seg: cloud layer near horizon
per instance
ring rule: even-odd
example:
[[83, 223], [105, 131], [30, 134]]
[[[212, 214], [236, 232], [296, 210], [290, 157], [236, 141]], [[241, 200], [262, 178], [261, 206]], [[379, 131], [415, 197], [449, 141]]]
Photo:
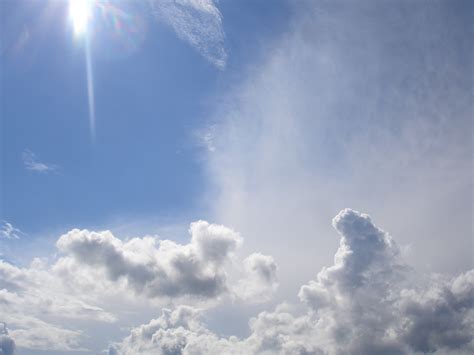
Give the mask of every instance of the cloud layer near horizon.
[[200, 319], [201, 311], [193, 307], [181, 306], [173, 310], [165, 309], [160, 317], [132, 330], [130, 335], [110, 349], [109, 354], [204, 354], [208, 353], [245, 354], [273, 353], [280, 354], [402, 354], [436, 352], [442, 354], [466, 354], [474, 352], [474, 269], [452, 279], [438, 278], [428, 278], [421, 285], [419, 279], [413, 282], [414, 272], [402, 260], [398, 246], [388, 234], [374, 225], [369, 216], [346, 208], [333, 219], [333, 226], [341, 236], [340, 245], [335, 255], [334, 264], [321, 270], [316, 279], [301, 287], [299, 297], [307, 307], [305, 312], [298, 312], [294, 306], [282, 304], [272, 312], [263, 312], [249, 322], [251, 335], [243, 340], [236, 337], [223, 338], [208, 329]]

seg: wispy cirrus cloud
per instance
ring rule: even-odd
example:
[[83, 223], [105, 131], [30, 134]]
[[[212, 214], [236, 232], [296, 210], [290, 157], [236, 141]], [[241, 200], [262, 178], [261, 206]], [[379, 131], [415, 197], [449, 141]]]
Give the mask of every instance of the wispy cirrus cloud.
[[23, 236], [25, 236], [25, 233], [20, 230], [21, 229], [15, 227], [10, 223], [6, 221], [1, 221], [0, 228], [0, 240], [1, 238], [10, 239], [19, 239]]
[[176, 32], [177, 36], [188, 43], [193, 47], [206, 59], [220, 69], [222, 69], [226, 66], [227, 54], [224, 45], [224, 40], [225, 36], [222, 27], [222, 16], [215, 4], [215, 0], [183, 0], [179, 1], [169, 0], [149, 0], [152, 10], [158, 21], [161, 21], [169, 26]]
[[46, 163], [39, 161], [35, 153], [28, 149], [25, 149], [22, 154], [22, 158], [24, 165], [25, 169], [36, 172], [41, 173], [46, 173], [57, 172], [59, 168], [57, 165]]

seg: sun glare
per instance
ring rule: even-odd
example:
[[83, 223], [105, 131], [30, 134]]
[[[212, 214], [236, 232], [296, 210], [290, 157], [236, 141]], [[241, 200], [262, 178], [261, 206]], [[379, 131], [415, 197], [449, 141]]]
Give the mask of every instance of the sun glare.
[[71, 19], [73, 23], [74, 31], [77, 36], [83, 33], [87, 30], [88, 23], [91, 16], [91, 0], [69, 0], [69, 12]]

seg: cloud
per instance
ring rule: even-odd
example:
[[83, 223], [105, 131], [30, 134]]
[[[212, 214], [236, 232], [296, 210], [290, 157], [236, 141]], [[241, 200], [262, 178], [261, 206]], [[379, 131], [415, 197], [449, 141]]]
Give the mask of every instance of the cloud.
[[83, 331], [66, 329], [62, 326], [57, 326], [47, 322], [42, 321], [36, 318], [29, 318], [24, 328], [18, 328], [10, 332], [13, 339], [15, 339], [18, 346], [24, 348], [48, 351], [76, 351], [87, 350], [79, 345], [83, 337]]
[[260, 254], [261, 253], [254, 253], [243, 260], [243, 265], [246, 275], [247, 276], [238, 281], [235, 291], [236, 295], [243, 300], [256, 302], [256, 303], [268, 301], [271, 297], [278, 286], [277, 277], [277, 266], [273, 258], [273, 257]]
[[16, 228], [10, 223], [6, 221], [2, 221], [1, 223], [0, 232], [0, 238], [11, 239], [19, 239], [25, 235], [20, 229]]
[[212, 125], [211, 126], [204, 128], [206, 129], [195, 130], [193, 135], [195, 139], [196, 143], [198, 147], [206, 149], [209, 153], [215, 152], [216, 148], [214, 144], [216, 127]]
[[[98, 232], [74, 229], [61, 236], [56, 244], [61, 255], [53, 257], [53, 263], [36, 257], [28, 267], [22, 267], [0, 260], [0, 315], [11, 327], [10, 335], [18, 346], [32, 349], [65, 351], [86, 349], [83, 345], [88, 333], [77, 328], [77, 324], [117, 324], [125, 314], [146, 308], [146, 314], [167, 304], [175, 304], [184, 301], [207, 308], [215, 304], [224, 296], [235, 297], [236, 290], [230, 285], [228, 274], [232, 274], [238, 284], [246, 284], [246, 296], [259, 294], [268, 298], [276, 287], [276, 265], [271, 257], [256, 253], [243, 260], [244, 270], [239, 270], [240, 260], [236, 254], [244, 240], [238, 233], [227, 227], [198, 220], [190, 224], [189, 232], [191, 237], [188, 244], [179, 244], [173, 241], [149, 236], [122, 241], [108, 231]], [[245, 297], [246, 301], [251, 302], [250, 297]]]
[[78, 292], [79, 290], [69, 290], [62, 282], [60, 277], [56, 274], [41, 260], [35, 259], [28, 268], [21, 268], [0, 260], [0, 312], [4, 321], [12, 327], [10, 334], [15, 340], [18, 346], [35, 349], [52, 350], [68, 350], [79, 349], [79, 344], [83, 336], [81, 331], [71, 329], [67, 326], [54, 324], [51, 319], [57, 318], [65, 320], [91, 320], [110, 323], [116, 320], [115, 316], [99, 307], [89, 304], [92, 300], [87, 293]]
[[15, 343], [14, 341], [9, 335], [7, 327], [5, 323], [1, 323], [0, 328], [0, 355], [14, 355], [15, 353]]
[[225, 266], [242, 242], [242, 238], [234, 231], [223, 226], [210, 224], [204, 221], [199, 221], [191, 224], [190, 228], [191, 240], [189, 244], [181, 245], [169, 240], [158, 240], [148, 237], [142, 239], [134, 238], [127, 242], [123, 242], [115, 237], [109, 232], [90, 232], [86, 230], [73, 230], [59, 238], [57, 245], [58, 249], [68, 258], [82, 267], [98, 268], [104, 271], [106, 280], [114, 282], [124, 280], [127, 286], [137, 294], [142, 294], [148, 297], [171, 297], [194, 296], [202, 298], [215, 298], [227, 290]]
[[428, 277], [426, 283], [412, 277], [414, 272], [401, 259], [398, 246], [390, 236], [374, 224], [369, 216], [346, 208], [333, 219], [333, 226], [340, 235], [340, 245], [335, 255], [334, 264], [321, 270], [316, 279], [301, 287], [299, 297], [307, 307], [305, 313], [298, 312], [298, 307], [285, 304], [280, 305], [272, 312], [263, 312], [249, 322], [251, 333], [247, 338], [241, 339], [235, 337], [223, 338], [209, 330], [202, 321], [201, 311], [188, 307], [178, 307], [174, 310], [165, 310], [161, 316], [147, 324], [133, 329], [130, 335], [121, 342], [113, 345], [109, 354], [199, 354], [203, 353], [254, 354], [266, 353], [285, 354], [403, 354], [434, 352], [442, 354], [469, 354], [474, 350], [474, 269], [452, 279]]
[[[232, 226], [248, 237], [245, 246], [255, 251], [263, 248], [278, 261], [281, 289], [289, 292], [311, 277], [310, 271], [328, 264], [335, 246], [327, 220], [345, 206], [359, 206], [383, 222], [398, 239], [400, 246], [411, 244], [413, 252], [408, 259], [417, 268], [439, 272], [456, 272], [472, 265], [472, 226], [473, 158], [471, 81], [466, 73], [473, 72], [472, 49], [469, 40], [472, 36], [471, 22], [462, 6], [441, 1], [419, 4], [416, 10], [407, 13], [405, 2], [381, 2], [368, 0], [361, 3], [324, 1], [292, 1], [285, 33], [262, 43], [258, 60], [252, 62], [244, 73], [238, 73], [240, 80], [219, 96], [214, 114], [204, 126], [213, 124], [213, 149], [204, 160], [210, 180], [206, 201], [212, 208], [213, 219]], [[440, 259], [440, 251], [450, 250]]]
[[205, 58], [219, 68], [222, 69], [226, 66], [227, 55], [224, 46], [224, 33], [222, 27], [222, 17], [213, 0], [149, 0], [154, 14], [159, 21], [162, 21], [172, 28], [181, 39], [187, 42], [193, 47]]
[[24, 162], [24, 167], [28, 170], [40, 173], [46, 173], [55, 172], [58, 170], [58, 166], [51, 164], [47, 164], [43, 162], [38, 161], [36, 154], [35, 154], [31, 151], [27, 149], [25, 149], [22, 154], [23, 164]]
[[360, 287], [368, 288], [379, 291], [372, 293], [379, 298], [384, 291], [388, 291], [393, 283], [397, 281], [397, 276], [404, 268], [400, 256], [399, 248], [393, 241], [390, 236], [372, 224], [370, 217], [365, 214], [361, 214], [349, 209], [344, 209], [333, 220], [333, 226], [341, 236], [340, 245], [334, 258], [335, 264], [328, 268], [324, 268], [318, 275], [318, 279], [302, 287], [299, 295], [300, 299], [315, 310], [325, 306], [341, 294], [351, 292]]

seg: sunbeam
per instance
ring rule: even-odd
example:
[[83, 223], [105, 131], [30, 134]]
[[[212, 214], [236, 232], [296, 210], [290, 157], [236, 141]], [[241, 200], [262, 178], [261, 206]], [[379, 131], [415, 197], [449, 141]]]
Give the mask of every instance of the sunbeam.
[[86, 33], [86, 45], [85, 49], [86, 61], [87, 86], [89, 116], [90, 133], [93, 141], [95, 138], [95, 106], [94, 89], [93, 76], [91, 56], [90, 41], [90, 37], [88, 33]]
[[69, 0], [69, 13], [74, 29], [75, 36], [83, 36], [85, 40], [86, 77], [87, 79], [87, 91], [90, 131], [91, 139], [95, 140], [95, 109], [94, 88], [92, 68], [92, 64], [90, 38], [89, 23], [92, 17], [92, 0]]

